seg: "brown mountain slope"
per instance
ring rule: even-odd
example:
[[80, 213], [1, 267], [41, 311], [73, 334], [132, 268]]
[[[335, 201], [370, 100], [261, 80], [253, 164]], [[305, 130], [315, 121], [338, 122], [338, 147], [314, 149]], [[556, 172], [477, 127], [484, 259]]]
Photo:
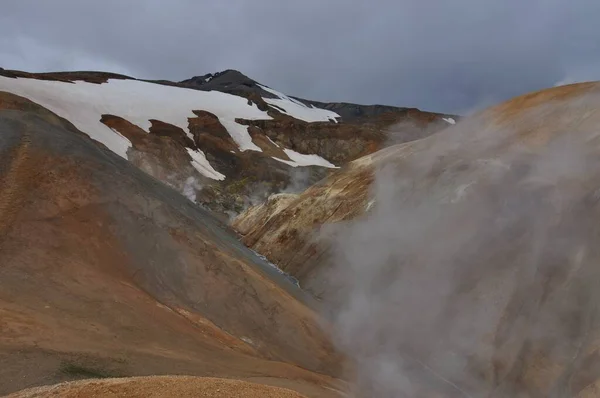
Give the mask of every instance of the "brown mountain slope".
[[27, 387], [87, 377], [182, 374], [246, 379], [291, 388], [309, 396], [337, 396], [329, 387], [340, 388], [331, 376], [339, 375], [340, 359], [319, 326], [309, 298], [240, 243], [220, 221], [75, 129], [73, 125], [28, 100], [0, 92], [0, 395]]
[[[510, 100], [429, 138], [391, 147], [356, 161], [279, 207], [270, 206], [277, 211], [251, 209], [235, 223], [245, 234], [244, 241], [299, 277], [301, 284], [325, 295], [341, 348], [358, 363], [358, 388], [365, 396], [458, 397], [597, 397], [600, 384], [600, 312], [598, 291], [600, 252], [599, 205], [600, 167], [600, 83], [586, 83], [549, 89]], [[326, 232], [329, 240], [310, 241]], [[325, 284], [319, 277], [330, 276]]]

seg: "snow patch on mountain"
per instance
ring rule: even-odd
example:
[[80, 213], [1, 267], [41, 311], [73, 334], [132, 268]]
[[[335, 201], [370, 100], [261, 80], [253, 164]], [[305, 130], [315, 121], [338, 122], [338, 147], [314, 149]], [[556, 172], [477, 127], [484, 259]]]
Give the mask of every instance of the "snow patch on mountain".
[[442, 119], [450, 124], [455, 125], [453, 124], [457, 124], [456, 123], [455, 119], [451, 118], [442, 118]]
[[282, 149], [291, 160], [290, 161], [281, 159], [274, 157], [272, 158], [293, 167], [306, 166], [318, 166], [330, 168], [340, 168], [336, 166], [322, 157], [313, 154], [309, 155], [299, 153], [290, 149]]
[[180, 127], [191, 137], [188, 127], [188, 118], [196, 117], [191, 110], [204, 110], [215, 114], [242, 151], [247, 150], [262, 151], [259, 147], [253, 143], [246, 127], [235, 122], [236, 118], [255, 120], [265, 120], [272, 119], [267, 113], [258, 109], [255, 104], [249, 105], [245, 98], [216, 91], [201, 91], [185, 88], [168, 86], [133, 80], [111, 80], [103, 84], [96, 84], [80, 81], [73, 83], [20, 78], [16, 79], [0, 76], [0, 90], [7, 91], [28, 98], [73, 123], [76, 127], [124, 158], [131, 143], [125, 138], [100, 122], [101, 115], [108, 114], [119, 116], [147, 131], [151, 127], [150, 119], [156, 119]]
[[221, 173], [217, 171], [211, 166], [204, 153], [201, 150], [195, 151], [189, 148], [185, 148], [190, 156], [191, 156], [192, 160], [192, 166], [201, 174], [212, 179], [217, 180], [223, 180], [227, 177]]
[[287, 96], [284, 94], [265, 86], [258, 85], [264, 90], [278, 97], [277, 99], [263, 97], [263, 100], [268, 104], [277, 107], [277, 109], [290, 116], [307, 122], [326, 122], [331, 121], [337, 123], [337, 119], [341, 116], [334, 112], [327, 110], [305, 105], [299, 101]]
[[279, 147], [279, 145], [272, 140], [269, 136], [265, 135], [265, 136], [271, 143], [277, 147]]

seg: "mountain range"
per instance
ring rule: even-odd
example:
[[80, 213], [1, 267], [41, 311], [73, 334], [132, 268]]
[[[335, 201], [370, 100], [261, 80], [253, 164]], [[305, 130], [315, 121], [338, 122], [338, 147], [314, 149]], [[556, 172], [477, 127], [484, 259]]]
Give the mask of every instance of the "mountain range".
[[[0, 310], [2, 314], [0, 346], [0, 394], [29, 387], [91, 377], [165, 375], [179, 374], [224, 377], [293, 389], [308, 396], [335, 396], [345, 383], [340, 380], [344, 359], [334, 348], [316, 311], [317, 301], [297, 286], [297, 281], [242, 244], [228, 224], [229, 218], [274, 192], [299, 191], [349, 161], [379, 149], [393, 139], [410, 140], [442, 128], [454, 116], [422, 112], [415, 109], [347, 104], [321, 104], [290, 97], [231, 70], [178, 82], [146, 81], [104, 72], [31, 73], [1, 69], [0, 76], [1, 183], [0, 188]], [[400, 139], [388, 128], [400, 123], [410, 124], [412, 130]]]
[[[16, 71], [0, 70], [0, 89], [30, 99], [69, 121], [93, 139], [154, 177], [173, 186], [193, 200], [222, 215], [236, 215], [250, 204], [286, 189], [298, 191], [322, 178], [331, 170], [359, 157], [373, 152], [390, 143], [416, 139], [440, 129], [455, 116], [422, 112], [416, 109], [348, 104], [321, 104], [294, 98], [260, 84], [232, 69], [179, 82], [137, 80], [126, 76], [98, 72], [28, 73]], [[398, 134], [385, 131], [399, 124], [411, 125]]]
[[233, 396], [312, 397], [370, 396], [593, 397], [600, 388], [596, 294], [598, 171], [598, 83], [562, 86], [521, 96], [466, 118], [393, 106], [315, 102], [282, 93], [231, 69], [178, 82], [145, 80], [104, 72], [31, 73], [0, 68], [0, 394], [27, 397], [61, 394], [65, 396], [140, 396], [205, 393]]

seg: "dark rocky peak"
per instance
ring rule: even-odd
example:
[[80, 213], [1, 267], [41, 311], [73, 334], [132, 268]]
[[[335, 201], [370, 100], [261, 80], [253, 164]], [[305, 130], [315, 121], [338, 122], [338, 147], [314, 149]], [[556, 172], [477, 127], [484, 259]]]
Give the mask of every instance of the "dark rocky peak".
[[214, 90], [247, 97], [251, 94], [257, 94], [261, 97], [276, 98], [274, 95], [262, 89], [259, 83], [240, 72], [232, 69], [229, 69], [224, 71], [197, 76], [182, 81], [179, 83], [188, 87], [206, 91]]
[[[265, 86], [250, 78], [239, 71], [233, 69], [229, 69], [221, 72], [211, 73], [178, 82], [178, 84], [186, 87], [206, 91], [214, 90], [245, 97], [257, 104], [261, 109], [265, 110], [269, 108], [260, 98], [277, 98], [277, 96], [270, 92], [263, 89], [261, 86]], [[349, 103], [330, 103], [308, 100], [297, 97], [292, 97], [308, 106], [312, 106], [333, 111], [340, 115], [342, 121], [349, 122], [360, 122], [366, 119], [379, 117], [386, 114], [391, 114], [405, 113], [411, 110], [410, 108], [381, 105], [364, 105]]]

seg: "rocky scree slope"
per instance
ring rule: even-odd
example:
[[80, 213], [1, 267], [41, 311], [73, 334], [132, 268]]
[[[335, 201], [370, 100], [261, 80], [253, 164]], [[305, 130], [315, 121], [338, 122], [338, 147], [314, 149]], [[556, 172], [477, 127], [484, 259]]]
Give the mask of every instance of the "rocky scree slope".
[[[451, 116], [424, 112], [415, 109], [344, 104], [318, 104], [290, 97], [256, 82], [237, 71], [230, 70], [198, 77], [180, 82], [138, 80], [127, 76], [101, 72], [74, 72], [32, 73], [0, 69], [0, 90], [26, 97], [72, 122], [80, 130], [156, 178], [176, 188], [190, 199], [220, 214], [235, 214], [271, 194], [287, 190], [298, 190], [323, 178], [334, 168], [377, 150], [391, 142], [411, 140], [434, 133], [455, 120]], [[396, 133], [391, 137], [389, 131], [391, 126], [398, 126]]]

